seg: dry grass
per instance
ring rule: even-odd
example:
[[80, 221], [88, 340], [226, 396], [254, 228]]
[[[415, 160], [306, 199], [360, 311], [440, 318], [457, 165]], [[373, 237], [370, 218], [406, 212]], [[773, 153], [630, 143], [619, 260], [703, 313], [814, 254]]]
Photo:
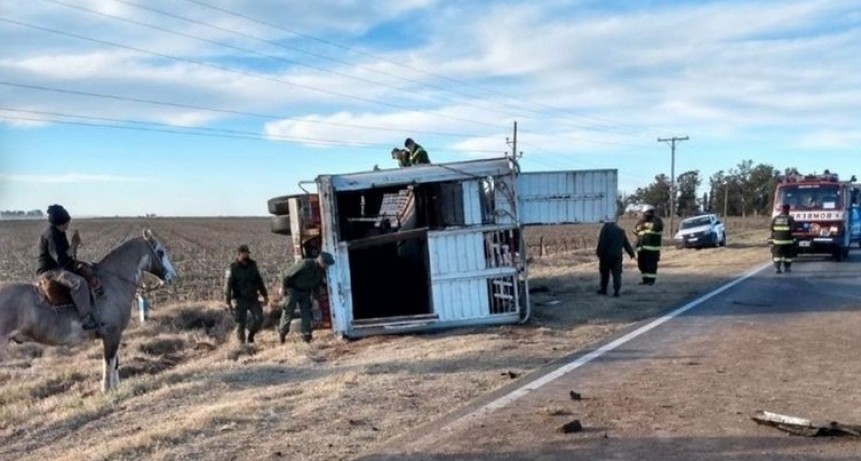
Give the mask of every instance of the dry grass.
[[[768, 258], [768, 250], [757, 243], [764, 235], [755, 231], [731, 236], [731, 248], [699, 251], [665, 250], [657, 287], [636, 287], [636, 264], [627, 262], [622, 299], [596, 296], [596, 265], [589, 249], [537, 259], [531, 267], [532, 284], [544, 286], [550, 291], [534, 294], [535, 313], [529, 325], [454, 331], [436, 334], [370, 338], [348, 344], [323, 333], [310, 347], [293, 339], [284, 347], [278, 345], [274, 332], [262, 332], [257, 347], [239, 346], [230, 340], [231, 321], [215, 303], [196, 302], [157, 307], [147, 325], [132, 324], [121, 349], [121, 373], [124, 379], [119, 391], [106, 396], [98, 392], [101, 361], [100, 348], [95, 343], [73, 348], [44, 348], [32, 345], [10, 345], [8, 360], [0, 368], [0, 459], [65, 461], [145, 459], [184, 460], [274, 459], [345, 459], [380, 442], [435, 418], [480, 395], [504, 385], [549, 362], [619, 331]], [[209, 260], [215, 272], [222, 270], [214, 258]], [[230, 250], [225, 249], [219, 259], [229, 259]], [[7, 261], [0, 261], [4, 275]]]

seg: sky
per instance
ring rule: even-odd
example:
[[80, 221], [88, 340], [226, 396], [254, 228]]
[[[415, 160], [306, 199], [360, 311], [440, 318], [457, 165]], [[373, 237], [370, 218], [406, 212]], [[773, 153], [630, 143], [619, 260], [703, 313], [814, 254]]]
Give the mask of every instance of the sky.
[[857, 0], [802, 0], [798, 1], [328, 0], [304, 2], [265, 0], [0, 0], [0, 209], [46, 209], [50, 203], [62, 203], [76, 216], [157, 215], [172, 216], [265, 215], [267, 198], [299, 192], [299, 183], [315, 176], [396, 167], [389, 152], [410, 136], [427, 148], [433, 163], [503, 156], [516, 120], [523, 171], [617, 168], [621, 192], [631, 192], [670, 170], [670, 147], [657, 138], [689, 136], [677, 145], [675, 173], [698, 169], [705, 178], [747, 160], [810, 172], [828, 169], [845, 177], [861, 174], [861, 6]]

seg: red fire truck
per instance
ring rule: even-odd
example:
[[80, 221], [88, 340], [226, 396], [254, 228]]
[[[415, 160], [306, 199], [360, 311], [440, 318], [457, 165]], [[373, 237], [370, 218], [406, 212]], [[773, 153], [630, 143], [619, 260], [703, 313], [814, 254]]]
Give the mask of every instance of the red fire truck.
[[848, 256], [850, 247], [854, 243], [861, 245], [861, 209], [859, 205], [861, 194], [853, 176], [850, 181], [840, 181], [837, 175], [826, 170], [823, 174], [801, 175], [795, 170], [779, 177], [774, 202], [773, 216], [780, 214], [782, 205], [786, 204], [790, 205], [790, 213], [796, 221], [796, 227], [793, 231], [799, 253], [819, 253], [830, 254], [839, 262]]

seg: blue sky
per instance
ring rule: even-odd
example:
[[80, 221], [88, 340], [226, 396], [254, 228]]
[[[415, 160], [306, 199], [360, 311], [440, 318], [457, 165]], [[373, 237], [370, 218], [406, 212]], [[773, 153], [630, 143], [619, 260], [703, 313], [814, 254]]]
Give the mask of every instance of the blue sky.
[[[530, 1], [346, 0], [311, 2], [212, 0], [218, 11], [187, 0], [79, 0], [34, 1], [0, 6], [0, 209], [45, 209], [49, 203], [64, 203], [75, 215], [264, 215], [267, 198], [299, 191], [297, 183], [324, 174], [394, 166], [388, 152], [409, 135], [428, 148], [434, 163], [502, 155], [514, 121], [518, 121], [524, 170], [618, 168], [623, 192], [646, 184], [658, 173], [669, 173], [670, 148], [656, 138], [689, 135], [677, 150], [676, 173], [699, 168], [705, 177], [747, 159], [810, 171], [828, 168], [845, 176], [861, 175], [861, 8], [856, 0], [666, 2], [534, 0]], [[69, 91], [145, 100], [156, 104], [76, 94]], [[46, 91], [19, 85], [64, 90]]]

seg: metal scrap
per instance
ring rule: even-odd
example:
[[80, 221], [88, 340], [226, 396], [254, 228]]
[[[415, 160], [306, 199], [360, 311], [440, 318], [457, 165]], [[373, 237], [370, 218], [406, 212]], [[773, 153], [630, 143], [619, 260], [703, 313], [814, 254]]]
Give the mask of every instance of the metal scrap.
[[842, 436], [861, 437], [861, 425], [852, 425], [840, 423], [835, 421], [827, 422], [815, 422], [807, 419], [779, 414], [760, 410], [752, 415], [752, 419], [759, 424], [771, 426], [794, 435], [809, 437], [838, 437]]

